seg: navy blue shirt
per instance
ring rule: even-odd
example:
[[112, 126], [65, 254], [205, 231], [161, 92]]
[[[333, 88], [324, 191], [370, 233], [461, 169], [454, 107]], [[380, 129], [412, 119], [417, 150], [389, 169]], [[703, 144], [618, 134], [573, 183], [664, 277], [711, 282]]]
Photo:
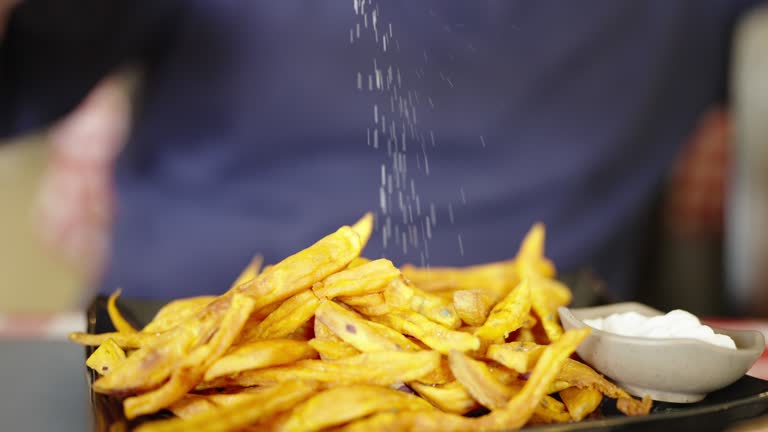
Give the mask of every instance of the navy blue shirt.
[[12, 16], [0, 54], [0, 131], [7, 134], [45, 124], [69, 111], [98, 79], [125, 62], [139, 62], [145, 76], [133, 132], [116, 170], [119, 197], [113, 256], [102, 289], [124, 288], [126, 295], [160, 298], [222, 292], [255, 252], [275, 263], [370, 210], [378, 210], [377, 229], [364, 255], [389, 257], [399, 264], [461, 265], [510, 258], [533, 221], [544, 221], [548, 228], [548, 253], [562, 271], [593, 268], [617, 297], [632, 297], [643, 221], [682, 143], [703, 111], [723, 98], [731, 28], [744, 5], [730, 0], [647, 1], [381, 0], [374, 34], [372, 6], [365, 2], [368, 28], [351, 1], [324, 0], [53, 1], [27, 0]]

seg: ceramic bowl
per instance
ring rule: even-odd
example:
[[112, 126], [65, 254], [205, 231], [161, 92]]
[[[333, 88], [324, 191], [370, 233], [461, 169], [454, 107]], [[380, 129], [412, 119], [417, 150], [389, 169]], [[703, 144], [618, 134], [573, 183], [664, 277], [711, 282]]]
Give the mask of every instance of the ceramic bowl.
[[[712, 328], [715, 332], [730, 336], [736, 342], [736, 350], [721, 347], [693, 339], [663, 339], [623, 336], [593, 328], [589, 336], [582, 342], [577, 351], [582, 359], [633, 395], [641, 397], [646, 394], [655, 400], [677, 403], [690, 403], [702, 400], [706, 394], [729, 385], [741, 378], [759, 358], [765, 348], [765, 341], [762, 333], [755, 331], [741, 331]], [[663, 315], [660, 311], [639, 303], [629, 302], [596, 307], [571, 309], [563, 307], [559, 309], [560, 318], [565, 329], [586, 327], [582, 320], [606, 317], [612, 314], [633, 311], [646, 316]]]

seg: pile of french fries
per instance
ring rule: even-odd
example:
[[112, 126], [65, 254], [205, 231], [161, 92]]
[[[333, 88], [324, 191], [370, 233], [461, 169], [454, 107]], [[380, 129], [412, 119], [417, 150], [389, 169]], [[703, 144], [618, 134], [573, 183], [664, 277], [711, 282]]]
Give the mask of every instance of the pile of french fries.
[[[447, 431], [511, 430], [530, 424], [579, 421], [594, 414], [605, 397], [616, 399], [618, 409], [629, 416], [649, 413], [651, 399], [637, 400], [586, 365], [570, 357], [589, 330], [562, 331], [556, 309], [571, 302], [571, 291], [555, 279], [554, 265], [544, 257], [544, 227], [536, 224], [527, 235], [513, 260], [463, 268], [397, 268], [387, 259], [368, 260], [360, 256], [374, 225], [370, 213], [353, 226], [345, 226], [306, 249], [262, 270], [260, 260], [254, 260], [224, 295], [178, 299], [164, 306], [149, 324], [137, 331], [121, 316], [115, 302], [119, 292], [109, 297], [108, 310], [116, 331], [104, 334], [72, 333], [72, 341], [98, 347], [85, 363], [101, 375], [92, 385], [94, 391], [120, 398], [126, 419], [147, 418], [137, 429], [144, 432], [185, 430], [208, 431], [252, 430], [267, 431], [389, 431], [394, 430]], [[174, 417], [158, 419], [151, 414], [171, 411]]]

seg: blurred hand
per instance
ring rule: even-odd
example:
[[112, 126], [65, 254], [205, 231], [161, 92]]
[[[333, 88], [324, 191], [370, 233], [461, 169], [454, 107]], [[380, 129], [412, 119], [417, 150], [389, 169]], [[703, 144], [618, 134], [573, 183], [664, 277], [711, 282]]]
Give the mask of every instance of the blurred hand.
[[121, 80], [114, 78], [108, 78], [97, 86], [79, 107], [50, 131], [51, 159], [42, 181], [39, 198], [39, 220], [43, 237], [52, 247], [84, 270], [93, 281], [100, 277], [109, 250], [111, 225], [113, 217], [113, 163], [126, 138], [130, 119], [130, 104], [129, 97]]

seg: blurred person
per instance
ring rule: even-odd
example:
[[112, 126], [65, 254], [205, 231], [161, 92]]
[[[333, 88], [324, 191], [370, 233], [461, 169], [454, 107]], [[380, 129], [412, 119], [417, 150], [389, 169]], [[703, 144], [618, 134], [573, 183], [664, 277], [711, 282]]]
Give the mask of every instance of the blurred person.
[[[255, 252], [274, 262], [319, 239], [338, 225], [352, 222], [366, 210], [380, 208], [377, 231], [365, 255], [387, 256], [398, 264], [460, 265], [509, 258], [529, 225], [540, 219], [548, 226], [548, 253], [565, 273], [592, 268], [607, 284], [616, 300], [635, 296], [637, 267], [653, 202], [685, 138], [705, 109], [724, 99], [731, 32], [736, 19], [754, 2], [725, 0], [618, 2], [511, 1], [407, 0], [353, 2], [356, 8], [377, 8], [381, 35], [346, 2], [326, 1], [239, 2], [189, 1], [70, 1], [25, 0], [10, 12], [0, 52], [0, 133], [9, 134], [47, 125], [71, 111], [98, 81], [125, 62], [140, 63], [145, 78], [127, 146], [116, 161], [117, 208], [111, 256], [100, 288], [108, 292], [121, 285], [131, 296], [163, 298], [221, 292]], [[394, 127], [408, 135], [409, 150], [399, 141], [413, 187], [398, 185], [412, 207], [380, 203], [381, 173], [402, 174], [403, 160], [390, 157]], [[389, 92], [374, 91], [373, 65], [387, 72], [391, 64], [403, 78], [398, 110]], [[419, 119], [401, 123], [403, 95]], [[377, 134], [394, 119], [387, 140], [376, 145]], [[382, 51], [381, 40], [389, 31], [390, 51]]]

